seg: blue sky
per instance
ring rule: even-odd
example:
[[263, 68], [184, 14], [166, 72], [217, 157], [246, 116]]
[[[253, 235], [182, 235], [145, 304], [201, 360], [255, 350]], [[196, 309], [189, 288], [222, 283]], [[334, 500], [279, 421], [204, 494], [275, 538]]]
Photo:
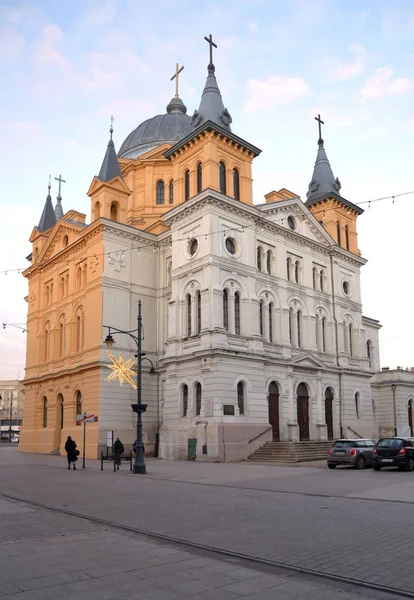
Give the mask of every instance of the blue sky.
[[[0, 238], [0, 270], [24, 267], [30, 248], [28, 238], [43, 209], [49, 173], [66, 179], [62, 194], [64, 210], [75, 208], [89, 214], [87, 190], [102, 161], [108, 139], [109, 117], [113, 114], [117, 149], [130, 131], [147, 118], [162, 113], [175, 91], [170, 78], [177, 62], [186, 66], [180, 78], [180, 94], [190, 114], [197, 108], [205, 80], [209, 48], [203, 37], [211, 33], [218, 45], [215, 55], [216, 73], [225, 104], [233, 117], [232, 131], [263, 149], [254, 166], [254, 202], [262, 202], [265, 193], [285, 186], [305, 198], [317, 150], [317, 125], [313, 117], [320, 112], [324, 121], [325, 146], [335, 175], [341, 179], [343, 195], [354, 203], [414, 190], [412, 159], [414, 144], [414, 8], [412, 1], [272, 0], [224, 0], [220, 2], [115, 0], [62, 0], [38, 1], [0, 0], [0, 120], [2, 132], [0, 154], [3, 175], [1, 201], [3, 232]], [[383, 366], [414, 366], [413, 334], [408, 305], [414, 286], [410, 277], [410, 244], [414, 194], [396, 200], [373, 203], [359, 219], [359, 248], [369, 262], [362, 272], [363, 313], [382, 322], [381, 362]], [[17, 273], [0, 274], [2, 285], [0, 321], [19, 324], [26, 320], [25, 283]], [[25, 335], [13, 327], [0, 331], [0, 351], [8, 357], [0, 368], [0, 377], [23, 376]]]

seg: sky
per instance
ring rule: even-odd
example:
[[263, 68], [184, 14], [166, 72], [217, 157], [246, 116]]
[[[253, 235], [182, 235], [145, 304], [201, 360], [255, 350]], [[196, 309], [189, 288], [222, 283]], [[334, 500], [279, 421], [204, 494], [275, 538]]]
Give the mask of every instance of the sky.
[[41, 215], [47, 192], [48, 178], [52, 174], [52, 198], [57, 198], [57, 182], [53, 179], [61, 174], [65, 181], [62, 190], [64, 212], [73, 208], [90, 215], [90, 203], [86, 193], [94, 175], [98, 173], [106, 149], [111, 114], [114, 118], [114, 141], [118, 149], [128, 134], [146, 119], [163, 112], [176, 90], [171, 78], [177, 62], [186, 67], [180, 76], [180, 95], [191, 114], [197, 108], [205, 81], [209, 47], [203, 38], [211, 33], [218, 47], [214, 52], [216, 74], [224, 102], [233, 117], [232, 131], [263, 150], [253, 166], [255, 204], [264, 202], [263, 194], [286, 187], [305, 199], [317, 151], [318, 131], [314, 116], [321, 113], [326, 151], [334, 173], [341, 180], [343, 196], [366, 210], [358, 219], [359, 249], [368, 262], [361, 270], [363, 314], [381, 321], [380, 342], [381, 366], [414, 367], [414, 327], [409, 303], [414, 291], [414, 280], [410, 272], [414, 193], [374, 203], [375, 199], [414, 191], [414, 5], [411, 0], [218, 0], [198, 2], [183, 0], [149, 2], [131, 0], [0, 0], [0, 159], [2, 178], [0, 205], [3, 227], [0, 239], [0, 322], [8, 324], [0, 330], [0, 379], [24, 377], [26, 335], [20, 328], [26, 324], [26, 280], [16, 271], [29, 265], [25, 257], [32, 251], [28, 240]]

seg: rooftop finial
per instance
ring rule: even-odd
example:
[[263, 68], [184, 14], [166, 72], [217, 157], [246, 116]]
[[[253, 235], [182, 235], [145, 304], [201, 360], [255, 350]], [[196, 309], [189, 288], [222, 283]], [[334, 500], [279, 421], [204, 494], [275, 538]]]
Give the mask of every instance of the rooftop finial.
[[176, 63], [176, 70], [172, 77], [170, 79], [172, 82], [175, 78], [176, 80], [176, 89], [175, 98], [179, 98], [178, 88], [179, 86], [179, 74], [184, 70], [184, 66], [179, 67], [179, 63]]
[[323, 142], [321, 130], [321, 125], [325, 123], [321, 119], [320, 115], [319, 113], [317, 117], [314, 119], [318, 121], [319, 133], [319, 135], [318, 144], [322, 146]]
[[50, 197], [51, 185], [51, 176], [49, 173], [49, 179], [48, 190], [48, 194]]
[[208, 67], [208, 71], [214, 73], [215, 68], [213, 62], [213, 45], [216, 49], [217, 48], [217, 44], [213, 42], [212, 35], [211, 33], [208, 38], [206, 35], [204, 38], [209, 44], [210, 46], [209, 53], [210, 51], [210, 59]]
[[111, 121], [110, 132], [110, 138], [112, 141], [113, 129], [113, 123], [115, 119], [112, 114], [110, 120]]

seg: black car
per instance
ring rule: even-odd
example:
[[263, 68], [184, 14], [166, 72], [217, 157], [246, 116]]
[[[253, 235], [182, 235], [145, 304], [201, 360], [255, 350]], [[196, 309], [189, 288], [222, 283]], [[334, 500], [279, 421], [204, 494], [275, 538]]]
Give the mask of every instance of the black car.
[[373, 470], [378, 471], [383, 467], [397, 467], [401, 470], [412, 471], [414, 470], [414, 438], [398, 437], [393, 438], [381, 438], [377, 443], [373, 451]]

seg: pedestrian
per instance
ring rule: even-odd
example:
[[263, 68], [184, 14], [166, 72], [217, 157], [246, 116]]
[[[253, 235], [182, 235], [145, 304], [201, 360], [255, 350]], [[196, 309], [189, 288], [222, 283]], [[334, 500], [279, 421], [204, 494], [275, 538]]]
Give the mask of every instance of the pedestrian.
[[[136, 454], [137, 440], [135, 440], [133, 445], [131, 449], [132, 452]], [[143, 450], [143, 454], [145, 454], [145, 447], [143, 443], [142, 444]]]
[[73, 470], [76, 470], [76, 463], [78, 459], [77, 457], [79, 453], [76, 443], [69, 435], [65, 444], [65, 450], [67, 454], [68, 469], [70, 470], [71, 463], [73, 463]]
[[119, 437], [118, 436], [113, 446], [114, 458], [116, 462], [118, 470], [121, 462], [121, 457], [124, 452], [124, 447]]

